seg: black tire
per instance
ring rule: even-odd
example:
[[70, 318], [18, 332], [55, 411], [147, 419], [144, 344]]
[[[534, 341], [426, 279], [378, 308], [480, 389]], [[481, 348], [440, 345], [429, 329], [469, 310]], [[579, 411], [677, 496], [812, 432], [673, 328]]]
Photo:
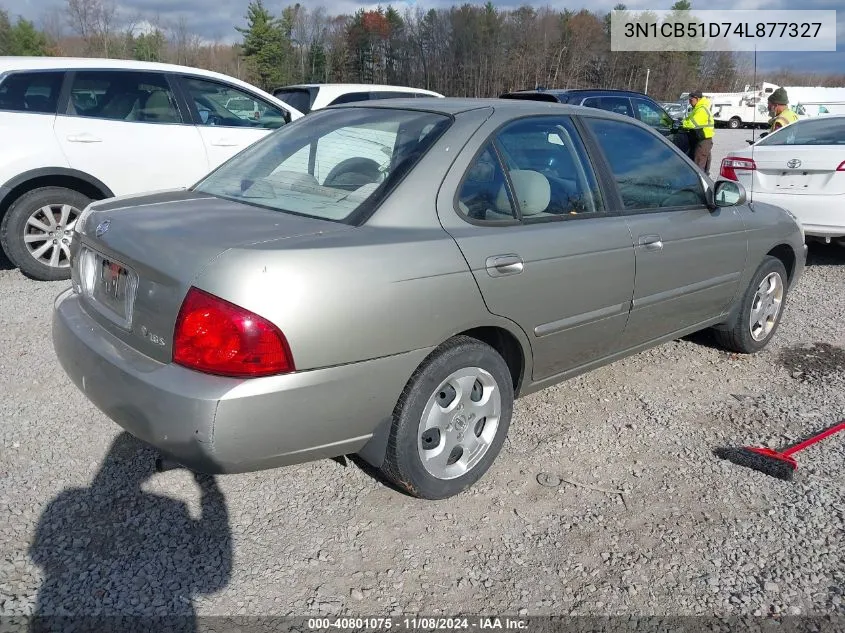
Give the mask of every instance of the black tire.
[[[783, 263], [775, 257], [767, 256], [762, 262], [742, 297], [740, 306], [733, 318], [723, 329], [718, 329], [714, 332], [717, 342], [724, 348], [730, 351], [747, 354], [756, 353], [765, 347], [775, 335], [780, 324], [786, 306], [788, 291], [788, 279], [786, 270]], [[752, 337], [750, 322], [751, 314], [758, 288], [765, 278], [773, 273], [779, 275], [782, 286], [782, 296], [778, 311], [774, 318], [774, 325], [767, 335], [759, 340]]]
[[[79, 214], [92, 200], [78, 191], [61, 187], [43, 187], [25, 193], [12, 203], [0, 224], [0, 245], [12, 263], [20, 269], [26, 276], [43, 281], [69, 280], [71, 273], [66, 254], [61, 252], [58, 266], [53, 266], [34, 257], [27, 247], [25, 236], [31, 230], [35, 230], [27, 224], [32, 214], [45, 207], [55, 205], [71, 205]], [[61, 235], [59, 240], [67, 236]]]
[[[412, 496], [428, 499], [443, 499], [460, 493], [478, 481], [487, 471], [499, 453], [507, 435], [513, 410], [514, 393], [512, 377], [505, 361], [493, 348], [471, 337], [457, 336], [444, 343], [423, 362], [409, 381], [395, 408], [386, 454], [381, 470], [384, 476], [395, 485]], [[469, 367], [478, 367], [489, 373], [499, 391], [501, 406], [498, 423], [495, 434], [477, 463], [462, 475], [450, 479], [434, 477], [425, 467], [419, 453], [420, 427], [423, 413], [430, 398], [434, 396], [447, 378], [455, 372]], [[468, 423], [466, 429], [472, 428]]]
[[731, 130], [732, 129], [739, 129], [741, 126], [741, 120], [735, 117], [730, 119], [728, 124]]

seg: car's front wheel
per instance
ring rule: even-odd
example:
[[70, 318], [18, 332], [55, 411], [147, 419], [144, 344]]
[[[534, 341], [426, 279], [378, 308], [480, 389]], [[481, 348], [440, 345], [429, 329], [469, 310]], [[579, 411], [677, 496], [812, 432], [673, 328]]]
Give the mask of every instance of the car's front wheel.
[[726, 324], [727, 328], [715, 330], [716, 338], [720, 345], [729, 350], [741, 353], [754, 353], [765, 347], [773, 337], [781, 321], [787, 297], [788, 281], [786, 269], [780, 260], [768, 255], [762, 262], [742, 298], [740, 306], [730, 323]]
[[77, 191], [61, 187], [43, 187], [28, 192], [19, 197], [9, 208], [0, 226], [0, 244], [12, 263], [28, 276], [38, 280], [49, 281], [70, 279], [70, 244], [75, 223], [84, 208], [90, 203], [91, 199]]
[[479, 480], [489, 468], [499, 453], [508, 431], [513, 409], [514, 393], [511, 374], [503, 358], [491, 347], [471, 337], [457, 336], [444, 343], [419, 367], [407, 385], [396, 406], [382, 473], [393, 483], [413, 496], [429, 499], [442, 499], [458, 494]]

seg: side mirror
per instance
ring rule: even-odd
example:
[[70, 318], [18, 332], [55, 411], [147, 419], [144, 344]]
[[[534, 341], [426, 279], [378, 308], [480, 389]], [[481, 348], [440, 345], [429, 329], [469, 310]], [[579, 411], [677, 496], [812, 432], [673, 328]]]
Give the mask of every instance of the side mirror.
[[737, 206], [745, 204], [747, 200], [746, 190], [741, 183], [730, 180], [720, 180], [715, 183], [713, 190], [713, 199], [716, 207], [726, 207]]

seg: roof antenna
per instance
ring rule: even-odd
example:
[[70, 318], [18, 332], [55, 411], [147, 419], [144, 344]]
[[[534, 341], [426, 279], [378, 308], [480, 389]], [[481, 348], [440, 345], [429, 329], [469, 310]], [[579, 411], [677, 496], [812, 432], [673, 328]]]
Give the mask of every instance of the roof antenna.
[[[754, 158], [755, 149], [753, 144], [756, 143], [756, 129], [757, 131], [756, 117], [759, 112], [759, 107], [758, 105], [753, 119], [752, 128], [752, 133], [751, 158], [752, 164], [756, 165]], [[754, 82], [754, 89], [756, 92], [757, 86], [757, 45], [755, 41], [754, 48], [754, 68], [753, 72]], [[755, 171], [751, 170], [751, 176], [749, 197], [751, 202], [750, 207], [753, 212], [753, 192], [755, 177]]]
[[[755, 43], [754, 54], [753, 87], [756, 91], [757, 83], [757, 48]], [[752, 126], [752, 142], [756, 142], [756, 115], [753, 120], [754, 120], [754, 124]], [[759, 105], [757, 109], [759, 112]], [[753, 147], [752, 149], [752, 155], [753, 153]]]

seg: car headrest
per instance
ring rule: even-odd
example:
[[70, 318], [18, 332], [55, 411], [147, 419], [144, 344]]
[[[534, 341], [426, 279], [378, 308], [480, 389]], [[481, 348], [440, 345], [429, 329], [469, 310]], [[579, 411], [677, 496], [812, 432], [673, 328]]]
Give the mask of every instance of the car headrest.
[[[544, 212], [550, 202], [551, 188], [548, 179], [541, 173], [531, 170], [512, 170], [509, 174], [519, 206], [523, 215], [534, 215]], [[500, 189], [496, 202], [497, 210], [502, 213], [510, 213], [511, 206], [504, 185]]]

